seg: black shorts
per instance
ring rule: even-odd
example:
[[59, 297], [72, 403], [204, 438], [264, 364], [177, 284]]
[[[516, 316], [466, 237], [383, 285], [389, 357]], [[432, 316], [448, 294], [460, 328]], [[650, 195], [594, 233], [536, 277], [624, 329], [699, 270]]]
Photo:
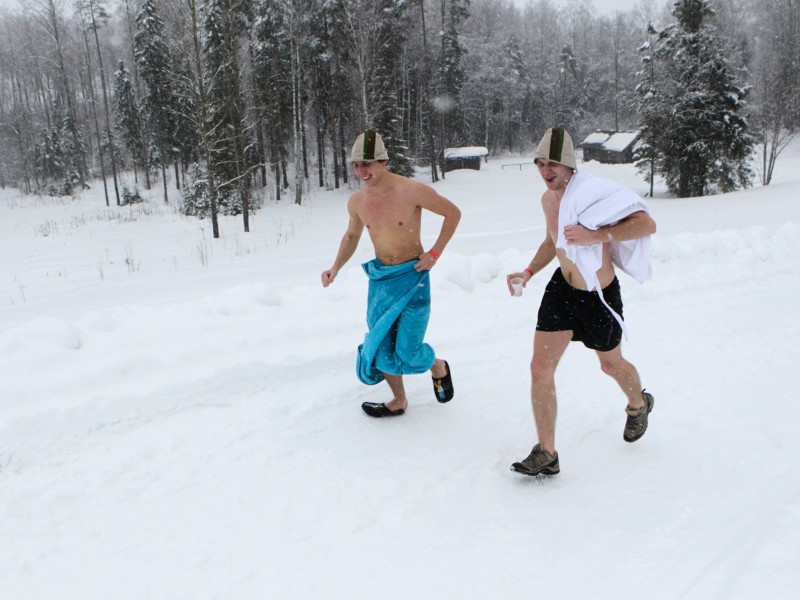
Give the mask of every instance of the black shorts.
[[[590, 292], [572, 287], [565, 279], [560, 268], [555, 271], [546, 287], [539, 310], [536, 329], [540, 331], [551, 332], [572, 330], [572, 341], [580, 341], [588, 348], [600, 351], [609, 351], [617, 347], [621, 342], [623, 333], [620, 325], [614, 316], [604, 305], [597, 291]], [[623, 308], [619, 282], [616, 276], [611, 283], [603, 289], [603, 297], [610, 307], [622, 317]]]

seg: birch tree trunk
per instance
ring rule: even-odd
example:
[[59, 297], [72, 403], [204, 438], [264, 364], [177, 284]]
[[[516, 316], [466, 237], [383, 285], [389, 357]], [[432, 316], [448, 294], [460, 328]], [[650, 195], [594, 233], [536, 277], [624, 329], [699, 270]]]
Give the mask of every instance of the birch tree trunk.
[[292, 36], [291, 49], [292, 47], [292, 67], [291, 71], [292, 87], [292, 95], [293, 117], [295, 178], [294, 182], [295, 204], [299, 205], [302, 203], [303, 183], [302, 169], [303, 163], [301, 121], [302, 117], [300, 107], [301, 103], [299, 85], [299, 51], [294, 36]]
[[114, 149], [113, 136], [111, 129], [111, 116], [109, 106], [106, 80], [98, 34], [99, 25], [96, 19], [96, 0], [87, 0], [86, 6], [90, 20], [90, 26], [94, 35], [95, 43], [98, 59], [105, 115], [106, 119], [106, 133], [110, 151], [109, 150], [113, 181], [116, 200], [118, 206], [121, 204], [117, 179], [117, 174], [116, 161]]
[[106, 206], [110, 206], [107, 182], [101, 132], [97, 113], [95, 93], [92, 83], [93, 77], [91, 65], [91, 58], [89, 46], [88, 37], [84, 29], [84, 40], [86, 52], [87, 70], [89, 85], [90, 99], [93, 118], [95, 126], [98, 148], [98, 156], [100, 164], [102, 182], [104, 191], [105, 202]]

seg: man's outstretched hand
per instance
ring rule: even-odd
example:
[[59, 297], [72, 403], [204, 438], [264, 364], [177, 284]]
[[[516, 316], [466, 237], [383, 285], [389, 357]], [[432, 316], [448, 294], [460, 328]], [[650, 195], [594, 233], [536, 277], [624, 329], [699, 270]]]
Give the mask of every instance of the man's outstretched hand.
[[325, 271], [321, 275], [321, 282], [323, 287], [327, 287], [332, 284], [336, 277], [337, 273], [334, 269], [330, 269]]

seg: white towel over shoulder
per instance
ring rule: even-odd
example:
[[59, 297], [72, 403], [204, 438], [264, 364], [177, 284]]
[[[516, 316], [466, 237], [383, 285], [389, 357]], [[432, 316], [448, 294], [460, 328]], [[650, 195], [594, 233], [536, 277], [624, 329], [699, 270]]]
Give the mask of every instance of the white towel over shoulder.
[[[564, 226], [578, 224], [592, 230], [616, 223], [637, 211], [650, 212], [646, 202], [633, 191], [613, 181], [589, 173], [575, 173], [568, 184], [560, 205], [556, 247], [564, 250], [568, 259], [576, 264], [590, 291], [596, 289], [602, 295], [597, 273], [602, 265], [602, 244], [587, 246], [569, 245], [564, 236]], [[641, 283], [651, 278], [650, 252], [651, 241], [649, 235], [635, 240], [612, 243], [612, 262], [623, 271]], [[623, 319], [609, 308], [625, 331]]]

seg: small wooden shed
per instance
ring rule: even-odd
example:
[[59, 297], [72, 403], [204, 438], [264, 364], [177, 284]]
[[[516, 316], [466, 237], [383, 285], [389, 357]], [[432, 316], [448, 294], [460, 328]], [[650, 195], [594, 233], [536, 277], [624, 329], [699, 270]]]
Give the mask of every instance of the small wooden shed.
[[618, 132], [598, 131], [589, 135], [580, 145], [583, 151], [583, 161], [595, 160], [602, 163], [619, 164], [634, 162], [634, 151], [640, 135], [639, 131]]
[[446, 148], [444, 151], [444, 164], [443, 168], [444, 172], [460, 169], [465, 169], [480, 170], [481, 159], [488, 155], [488, 148], [474, 146], [470, 147]]

